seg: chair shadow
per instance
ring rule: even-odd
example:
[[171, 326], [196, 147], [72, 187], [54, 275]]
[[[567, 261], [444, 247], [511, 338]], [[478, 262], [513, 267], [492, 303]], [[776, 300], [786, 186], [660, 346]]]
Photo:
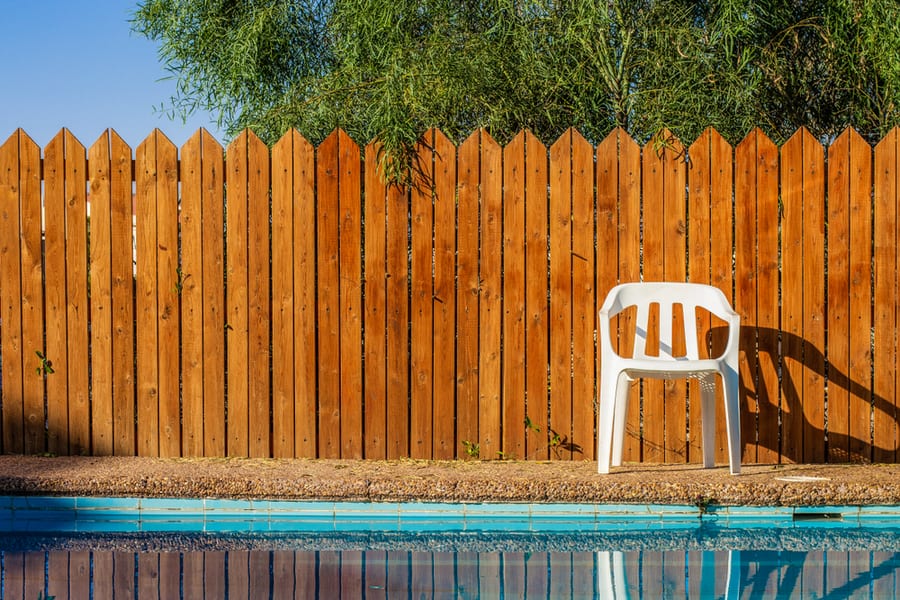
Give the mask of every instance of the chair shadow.
[[[795, 381], [795, 372], [799, 370], [811, 370], [814, 375], [827, 382], [826, 396], [835, 397], [834, 390], [839, 389], [871, 405], [871, 410], [883, 412], [896, 427], [900, 416], [893, 401], [875, 393], [870, 382], [855, 380], [844, 370], [830, 362], [822, 350], [808, 340], [788, 332], [762, 327], [742, 327], [740, 340], [741, 362], [741, 399], [742, 419], [766, 405], [777, 410], [778, 432], [758, 430], [757, 443], [780, 456], [782, 460], [794, 462], [894, 462], [900, 445], [895, 433], [893, 446], [876, 445], [876, 440], [870, 437], [865, 439], [813, 423], [808, 419], [801, 397], [802, 382]], [[727, 327], [711, 327], [708, 338], [712, 352], [725, 347]], [[777, 376], [778, 397], [770, 398], [771, 382], [764, 377]], [[755, 372], [755, 386], [749, 386], [744, 379], [747, 366]], [[757, 367], [762, 358], [775, 367], [764, 374]], [[786, 444], [785, 436], [800, 434], [803, 440], [793, 439]], [[799, 369], [786, 368], [786, 360], [793, 361]], [[819, 410], [825, 411], [825, 398], [817, 398], [811, 400], [823, 403]]]

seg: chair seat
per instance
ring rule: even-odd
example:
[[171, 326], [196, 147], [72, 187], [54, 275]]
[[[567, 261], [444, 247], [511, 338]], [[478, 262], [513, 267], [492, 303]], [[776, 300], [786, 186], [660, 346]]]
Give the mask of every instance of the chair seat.
[[[698, 378], [702, 380], [700, 398], [703, 459], [705, 467], [714, 466], [715, 404], [715, 380], [721, 378], [723, 385], [730, 472], [737, 475], [740, 471], [740, 441], [739, 382], [738, 364], [740, 319], [720, 290], [712, 286], [692, 283], [642, 282], [621, 284], [610, 291], [599, 313], [600, 371], [598, 425], [598, 473], [608, 473], [611, 466], [621, 465], [628, 397], [627, 381], [641, 378], [662, 379]], [[701, 348], [695, 326], [700, 308], [728, 322], [728, 337], [724, 352], [718, 357], [698, 359], [706, 352]], [[635, 348], [635, 356], [620, 356], [612, 346], [611, 319], [630, 307], [636, 307], [633, 344], [622, 346]], [[680, 305], [683, 312], [681, 339], [686, 347], [686, 356], [674, 356], [673, 314], [676, 305]], [[659, 317], [659, 334], [655, 340], [656, 348], [648, 349], [651, 308], [658, 305]], [[644, 412], [644, 422], [658, 416]]]

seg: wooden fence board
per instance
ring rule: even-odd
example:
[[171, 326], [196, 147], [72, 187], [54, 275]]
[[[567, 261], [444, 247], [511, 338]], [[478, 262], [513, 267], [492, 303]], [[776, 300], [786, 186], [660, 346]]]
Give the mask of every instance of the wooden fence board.
[[459, 171], [458, 175], [457, 232], [456, 357], [456, 454], [464, 458], [468, 452], [476, 454], [473, 444], [478, 445], [479, 337], [479, 205], [480, 162], [479, 156], [482, 133], [480, 129], [462, 143], [458, 150]]
[[364, 352], [365, 360], [364, 419], [365, 458], [385, 459], [387, 455], [386, 439], [387, 435], [387, 372], [386, 349], [387, 313], [386, 274], [386, 213], [387, 187], [379, 174], [378, 167], [379, 145], [371, 142], [365, 149], [365, 179], [364, 186], [365, 212], [364, 216], [365, 232], [364, 294], [365, 300]]
[[361, 251], [362, 246], [361, 191], [360, 167], [362, 163], [359, 148], [345, 132], [339, 130], [339, 209], [340, 213], [339, 236], [340, 284], [339, 289], [340, 307], [340, 370], [341, 456], [345, 458], [362, 458], [363, 452], [362, 343], [362, 274]]
[[527, 150], [530, 140], [526, 133], [520, 133], [503, 149], [504, 184], [503, 213], [503, 255], [502, 284], [503, 288], [502, 365], [502, 450], [506, 457], [524, 458], [526, 454], [526, 432], [525, 421], [528, 416], [525, 411], [525, 236], [524, 229], [525, 223]]
[[[657, 145], [657, 140], [652, 140], [643, 148], [642, 165], [643, 217], [644, 237], [642, 274], [644, 281], [665, 281], [664, 267], [665, 195], [665, 151]], [[665, 384], [662, 380], [647, 379], [642, 381], [643, 399], [641, 407], [643, 418], [642, 461], [658, 463], [665, 460], [666, 435]], [[659, 325], [659, 312], [651, 310], [648, 326], [647, 344], [650, 349], [658, 348]]]
[[316, 301], [316, 229], [317, 223], [315, 189], [315, 148], [293, 129], [291, 135], [293, 151], [292, 160], [292, 185], [291, 200], [294, 212], [293, 231], [294, 343], [294, 380], [295, 400], [294, 407], [295, 457], [312, 458], [317, 456], [318, 441], [317, 434], [317, 357], [316, 330], [317, 324]]
[[110, 155], [110, 184], [111, 204], [110, 225], [112, 341], [112, 421], [113, 451], [115, 455], [128, 456], [134, 455], [136, 451], [134, 352], [135, 331], [134, 315], [135, 269], [134, 210], [132, 184], [134, 178], [131, 148], [112, 129], [109, 133]]
[[319, 404], [318, 457], [339, 458], [341, 449], [340, 414], [340, 335], [339, 226], [339, 136], [335, 131], [319, 146], [317, 154], [317, 184], [318, 188], [316, 213], [317, 223], [317, 278], [318, 366]]
[[[550, 355], [549, 359], [550, 377], [550, 428], [570, 443], [573, 412], [572, 360], [573, 320], [573, 235], [572, 154], [573, 148], [572, 131], [568, 130], [550, 149], [550, 206], [549, 210], [550, 270]], [[548, 432], [542, 434], [543, 440], [549, 440]]]
[[[779, 372], [779, 244], [778, 150], [773, 142], [759, 131], [756, 142], [758, 155], [756, 172], [757, 228], [757, 369], [757, 403], [758, 409], [757, 442], [757, 462], [778, 463], [778, 433], [780, 413]], [[720, 422], [724, 424], [724, 416]]]
[[[45, 284], [45, 316], [46, 344], [45, 355], [53, 364], [53, 368], [61, 376], [46, 378], [47, 406], [47, 424], [48, 428], [47, 451], [61, 456], [68, 453], [68, 365], [65, 284], [66, 262], [64, 148], [64, 139], [61, 131], [44, 149], [45, 252], [44, 261], [45, 273], [53, 275], [47, 278]], [[6, 373], [4, 369], [4, 390], [6, 387]], [[142, 355], [138, 346], [138, 361]]]
[[455, 400], [456, 364], [455, 350], [456, 306], [455, 268], [456, 256], [456, 184], [457, 172], [455, 147], [442, 132], [436, 131], [434, 137], [434, 227], [433, 337], [433, 459], [450, 459], [456, 457], [455, 422], [456, 405]]
[[90, 451], [90, 436], [89, 373], [88, 306], [87, 237], [86, 160], [85, 147], [67, 130], [64, 135], [65, 154], [66, 240], [66, 283], [69, 410], [69, 451], [75, 455]]
[[225, 456], [227, 452], [225, 391], [227, 354], [226, 349], [227, 325], [225, 266], [225, 231], [224, 186], [225, 169], [223, 148], [208, 132], [202, 131], [201, 138], [202, 246], [203, 258], [202, 268], [198, 273], [203, 283], [203, 353], [204, 377], [203, 400], [204, 456]]
[[[594, 312], [597, 316], [608, 292], [618, 283], [619, 202], [619, 153], [618, 146], [620, 130], [616, 130], [607, 136], [596, 148], [596, 164], [595, 173], [597, 222], [596, 227], [596, 293]], [[592, 397], [592, 406], [594, 411], [599, 413], [599, 388]], [[595, 375], [599, 387], [599, 374], [601, 367], [601, 356], [597, 350]], [[617, 331], [612, 331], [610, 336], [614, 348], [618, 347]], [[597, 424], [598, 419], [595, 415], [592, 423]], [[596, 440], [591, 443], [596, 446]]]
[[387, 189], [387, 256], [386, 261], [387, 275], [387, 371], [387, 457], [394, 458], [410, 456], [410, 363], [408, 358], [410, 345], [409, 331], [410, 299], [408, 287], [410, 280], [410, 265], [408, 255], [411, 227], [409, 190], [394, 184]]
[[203, 318], [204, 289], [203, 258], [203, 207], [202, 140], [199, 131], [181, 148], [181, 210], [180, 214], [181, 260], [180, 296], [182, 337], [181, 347], [182, 399], [182, 446], [185, 454], [193, 456], [204, 456], [204, 361], [206, 357], [203, 346], [204, 339]]
[[421, 172], [413, 186], [411, 210], [411, 285], [410, 370], [411, 374], [410, 413], [411, 430], [410, 453], [412, 457], [430, 459], [433, 451], [432, 439], [433, 411], [433, 266], [434, 202], [433, 194], [434, 176], [433, 130], [429, 130], [418, 144], [418, 159]]
[[[706, 129], [696, 141], [689, 147], [690, 167], [688, 171], [689, 224], [688, 239], [690, 261], [688, 279], [691, 283], [710, 284], [711, 266], [711, 247], [713, 235], [718, 235], [722, 232], [713, 231], [710, 214], [714, 195], [712, 188], [712, 170], [715, 164], [712, 159], [712, 145], [713, 129]], [[687, 425], [689, 434], [686, 461], [696, 463], [702, 461], [702, 449], [700, 397], [701, 390], [699, 381], [693, 379], [689, 384], [689, 401]], [[708, 314], [695, 315], [698, 340], [708, 340], [712, 321]]]
[[92, 450], [94, 455], [109, 456], [113, 454], [112, 331], [111, 290], [112, 281], [111, 252], [111, 175], [110, 142], [107, 132], [92, 145], [88, 152], [90, 196], [90, 277], [91, 299], [90, 307], [91, 363], [91, 426]]
[[526, 413], [541, 433], [532, 432], [526, 436], [526, 453], [530, 459], [545, 459], [550, 457], [549, 444], [549, 398], [550, 383], [548, 379], [549, 350], [549, 312], [548, 299], [549, 279], [548, 240], [549, 198], [546, 192], [548, 184], [548, 175], [547, 149], [534, 135], [527, 135], [526, 141], [527, 149], [525, 176], [527, 191], [525, 209], [525, 304], [526, 308], [525, 331], [525, 389]]
[[497, 452], [502, 451], [501, 426], [502, 403], [501, 394], [502, 369], [501, 356], [502, 306], [502, 271], [503, 183], [502, 148], [484, 131], [482, 137], [480, 162], [481, 170], [481, 225], [479, 310], [480, 314], [479, 347], [479, 444], [482, 458], [496, 458]]
[[20, 134], [20, 172], [21, 238], [22, 330], [23, 376], [24, 446], [26, 453], [42, 453], [46, 446], [44, 397], [44, 379], [30, 366], [38, 362], [34, 351], [43, 348], [44, 338], [43, 305], [42, 224], [41, 175], [40, 148], [24, 134]]
[[135, 200], [136, 222], [136, 322], [137, 366], [137, 415], [138, 455], [143, 456], [157, 456], [159, 452], [158, 428], [159, 422], [157, 342], [158, 338], [157, 272], [156, 165], [156, 135], [151, 135], [136, 149], [136, 193]]
[[804, 291], [803, 268], [803, 214], [802, 137], [796, 133], [781, 149], [782, 227], [782, 297], [781, 328], [783, 333], [782, 352], [783, 379], [782, 392], [782, 439], [781, 454], [783, 462], [799, 462], [803, 460], [803, 370], [802, 359], [804, 347], [803, 296]]
[[874, 158], [874, 303], [873, 390], [875, 405], [873, 424], [873, 461], [878, 462], [892, 462], [896, 460], [897, 434], [896, 408], [897, 404], [897, 382], [900, 378], [896, 365], [898, 356], [895, 332], [897, 328], [897, 274], [898, 200], [900, 196], [898, 152], [900, 137], [900, 129], [895, 128], [875, 147]]
[[[854, 462], [868, 462], [872, 460], [871, 422], [873, 417], [872, 370], [872, 350], [871, 346], [872, 324], [872, 289], [871, 260], [874, 253], [872, 235], [872, 148], [854, 129], [849, 129], [850, 143], [850, 155], [849, 218], [851, 231], [849, 265], [849, 366], [849, 461]], [[832, 388], [829, 384], [829, 394]]]
[[248, 366], [249, 454], [253, 457], [271, 457], [270, 349], [269, 345], [271, 322], [270, 304], [271, 252], [270, 242], [269, 153], [267, 146], [256, 135], [249, 133], [247, 139], [247, 188], [248, 296], [248, 318], [249, 358]]
[[[687, 282], [686, 250], [687, 219], [685, 193], [687, 160], [684, 146], [673, 136], [667, 143], [664, 153], [664, 188], [663, 243], [664, 277], [666, 281]], [[664, 384], [665, 392], [664, 404], [665, 416], [665, 451], [664, 458], [666, 462], [687, 462], [687, 387], [685, 379], [675, 379]], [[676, 355], [685, 355], [684, 314], [676, 308], [673, 312], [671, 326], [673, 331], [672, 346]]]
[[249, 376], [249, 305], [248, 204], [247, 183], [248, 177], [248, 132], [243, 132], [228, 146], [226, 168], [228, 185], [227, 206], [225, 214], [226, 228], [226, 289], [227, 407], [227, 432], [226, 451], [229, 456], [249, 456], [250, 451]]
[[[619, 198], [619, 250], [618, 271], [619, 283], [641, 281], [641, 180], [642, 176], [641, 149], [623, 130], [618, 130], [619, 144], [619, 170], [618, 174]], [[623, 461], [639, 461], [643, 458], [640, 387], [636, 381], [632, 386], [626, 420], [626, 430], [623, 445]], [[628, 357], [634, 351], [633, 338], [634, 326], [633, 313], [625, 313], [619, 319], [619, 332], [626, 332], [624, 344], [620, 338], [619, 352]]]
[[159, 452], [162, 457], [181, 456], [179, 334], [179, 286], [184, 275], [179, 273], [179, 209], [177, 148], [164, 136], [157, 132], [156, 161], [157, 270], [158, 344]]
[[804, 424], [804, 441], [803, 458], [805, 462], [822, 462], [825, 458], [824, 432], [825, 428], [825, 408], [823, 402], [811, 400], [825, 397], [825, 261], [825, 176], [824, 151], [821, 144], [804, 128], [799, 134], [803, 141], [803, 280], [809, 284], [804, 286], [803, 307], [804, 335], [805, 343], [803, 359], [804, 365], [803, 402]]
[[741, 317], [740, 376], [741, 393], [740, 405], [741, 415], [742, 461], [757, 462], [757, 423], [759, 412], [757, 387], [758, 375], [757, 340], [757, 276], [758, 172], [757, 156], [758, 142], [761, 132], [754, 130], [735, 149], [735, 263], [734, 272], [735, 290], [734, 309]]
[[594, 365], [597, 310], [595, 279], [596, 268], [594, 255], [595, 241], [594, 206], [594, 149], [578, 132], [573, 130], [572, 167], [572, 237], [571, 262], [572, 266], [573, 352], [572, 424], [568, 442], [562, 438], [560, 446], [563, 458], [582, 459], [594, 459], [594, 427], [595, 415], [592, 401], [596, 393], [595, 370]]
[[0, 295], [0, 326], [0, 358], [3, 368], [3, 386], [0, 390], [3, 413], [3, 451], [7, 453], [21, 453], [25, 450], [24, 409], [23, 385], [25, 378], [23, 359], [26, 352], [32, 352], [23, 348], [22, 329], [22, 283], [20, 275], [20, 264], [22, 260], [20, 241], [21, 208], [20, 203], [20, 142], [23, 132], [17, 131], [0, 149]]
[[850, 348], [850, 269], [849, 265], [850, 245], [850, 192], [851, 164], [849, 132], [845, 132], [830, 145], [828, 156], [829, 168], [828, 237], [828, 330], [831, 338], [828, 348], [829, 389], [828, 394], [828, 462], [846, 461], [849, 456], [849, 388], [834, 378], [849, 378]]

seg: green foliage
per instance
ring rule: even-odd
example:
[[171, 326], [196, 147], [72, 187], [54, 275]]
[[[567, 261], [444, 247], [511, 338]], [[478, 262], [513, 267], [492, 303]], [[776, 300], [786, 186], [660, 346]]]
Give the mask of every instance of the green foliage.
[[55, 372], [52, 365], [52, 361], [45, 356], [42, 351], [34, 351], [39, 360], [39, 366], [35, 369], [37, 376], [43, 376], [51, 374]]
[[476, 459], [480, 458], [480, 446], [478, 443], [467, 440], [462, 440], [462, 444], [466, 453], [466, 455], [470, 458]]
[[416, 142], [427, 127], [438, 127], [458, 142], [481, 126], [502, 143], [524, 128], [551, 142], [568, 127], [576, 127], [595, 143], [619, 125], [643, 142], [664, 127], [688, 141], [711, 125], [735, 142], [757, 125], [779, 142], [803, 125], [818, 137], [829, 137], [851, 124], [872, 140], [897, 124], [900, 95], [900, 5], [890, 0], [528, 0], [142, 0], [133, 16], [133, 30], [160, 43], [160, 60], [178, 81], [178, 95], [171, 102], [173, 113], [184, 115], [201, 108], [216, 112], [229, 135], [249, 126], [271, 144], [293, 126], [316, 144], [338, 126], [363, 143], [378, 137], [383, 144], [382, 164], [391, 181], [410, 179]]

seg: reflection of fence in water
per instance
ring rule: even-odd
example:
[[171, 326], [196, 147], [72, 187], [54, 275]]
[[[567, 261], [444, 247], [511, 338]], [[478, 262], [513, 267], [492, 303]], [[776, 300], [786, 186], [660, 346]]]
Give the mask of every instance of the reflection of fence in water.
[[603, 597], [607, 598], [716, 597], [770, 597], [774, 595], [896, 597], [900, 555], [895, 552], [867, 551], [679, 551], [588, 552], [432, 552], [401, 550], [300, 551], [280, 550], [255, 550], [143, 552], [105, 550], [0, 552], [4, 598], [71, 597], [248, 598], [385, 597], [452, 594], [456, 597]]

